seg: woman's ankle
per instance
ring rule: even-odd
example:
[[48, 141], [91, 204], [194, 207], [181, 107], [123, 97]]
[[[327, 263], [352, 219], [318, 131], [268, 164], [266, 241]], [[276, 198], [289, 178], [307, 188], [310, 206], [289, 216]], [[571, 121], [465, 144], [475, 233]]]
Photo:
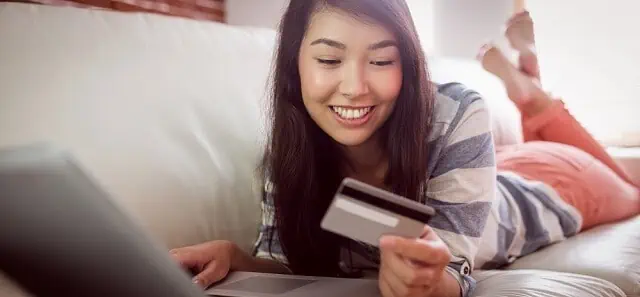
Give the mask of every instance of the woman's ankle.
[[533, 117], [545, 112], [548, 108], [552, 106], [555, 100], [549, 94], [545, 93], [543, 95], [537, 96], [527, 101], [517, 105], [517, 106], [521, 113], [527, 117]]

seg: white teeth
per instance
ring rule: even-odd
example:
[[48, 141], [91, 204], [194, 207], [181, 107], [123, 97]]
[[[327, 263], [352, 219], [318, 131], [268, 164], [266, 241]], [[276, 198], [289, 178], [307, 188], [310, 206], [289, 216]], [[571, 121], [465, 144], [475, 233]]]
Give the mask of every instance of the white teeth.
[[352, 120], [353, 119], [358, 119], [363, 117], [368, 114], [371, 109], [371, 107], [360, 108], [356, 109], [340, 107], [333, 106], [335, 107], [332, 107], [333, 111], [338, 114], [341, 118]]

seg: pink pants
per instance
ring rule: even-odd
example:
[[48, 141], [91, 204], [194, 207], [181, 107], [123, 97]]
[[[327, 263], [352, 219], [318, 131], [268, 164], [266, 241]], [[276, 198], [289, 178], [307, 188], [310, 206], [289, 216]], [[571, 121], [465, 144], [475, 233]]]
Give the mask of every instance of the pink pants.
[[583, 230], [602, 224], [618, 221], [640, 213], [640, 188], [632, 183], [625, 173], [607, 153], [603, 147], [588, 133], [566, 109], [562, 101], [558, 100], [542, 113], [530, 118], [523, 116], [522, 123], [525, 142], [521, 144], [497, 147], [497, 158], [498, 170], [506, 170], [515, 172], [527, 179], [541, 181], [553, 187], [564, 200], [575, 207], [583, 216]]

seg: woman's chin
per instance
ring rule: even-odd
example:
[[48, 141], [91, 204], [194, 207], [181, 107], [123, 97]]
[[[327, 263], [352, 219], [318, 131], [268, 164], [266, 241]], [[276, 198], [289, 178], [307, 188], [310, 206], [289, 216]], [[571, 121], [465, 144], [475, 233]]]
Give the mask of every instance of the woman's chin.
[[331, 135], [332, 139], [338, 143], [346, 147], [355, 147], [360, 146], [365, 143], [370, 139], [372, 133], [356, 133], [350, 132], [352, 133], [338, 133]]

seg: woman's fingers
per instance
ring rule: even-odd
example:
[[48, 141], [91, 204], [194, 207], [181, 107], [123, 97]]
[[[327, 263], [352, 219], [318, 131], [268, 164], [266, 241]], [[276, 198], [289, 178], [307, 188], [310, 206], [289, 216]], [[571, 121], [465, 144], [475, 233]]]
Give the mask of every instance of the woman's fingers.
[[228, 269], [224, 269], [223, 265], [218, 265], [217, 261], [211, 261], [206, 265], [202, 271], [193, 278], [193, 282], [205, 288], [223, 279], [228, 274]]
[[447, 246], [432, 229], [427, 226], [420, 239], [410, 239], [394, 236], [386, 236], [380, 239], [381, 263], [379, 282], [384, 296], [404, 297], [423, 296], [428, 296], [437, 284], [446, 266], [450, 261], [451, 255]]
[[421, 239], [430, 240], [439, 240], [439, 236], [437, 234], [430, 226], [426, 225], [425, 225], [423, 229], [423, 231], [420, 237]]
[[[418, 278], [415, 270], [406, 263], [399, 255], [392, 251], [387, 251], [382, 253], [383, 260], [389, 271], [393, 272], [394, 277], [400, 282], [405, 285], [416, 285], [418, 281]], [[394, 283], [391, 280], [390, 283]]]
[[381, 248], [394, 252], [408, 259], [416, 261], [425, 265], [436, 265], [447, 264], [450, 260], [451, 256], [447, 246], [441, 240], [415, 239], [408, 239], [397, 237], [389, 236], [381, 239]]
[[390, 286], [384, 275], [381, 275], [380, 278], [379, 283], [379, 288], [382, 296], [385, 297], [400, 297], [395, 295]]
[[413, 278], [414, 273], [410, 267], [402, 262], [400, 258], [392, 252], [388, 252], [385, 256], [385, 264], [387, 269], [382, 270], [381, 272], [389, 285], [392, 292], [397, 296], [407, 296], [412, 288], [416, 286], [418, 279]]
[[221, 280], [226, 277], [231, 267], [231, 256], [233, 245], [226, 241], [212, 241], [192, 246], [170, 250], [170, 254], [181, 266], [189, 270], [193, 276], [193, 282], [203, 287], [207, 287]]
[[189, 248], [182, 248], [178, 249], [170, 250], [170, 253], [175, 260], [183, 267], [189, 269], [203, 265], [200, 260], [199, 253], [195, 252]]
[[409, 288], [425, 286], [430, 284], [433, 276], [434, 278], [436, 266], [417, 266], [409, 263], [409, 260], [403, 258], [399, 255], [392, 252], [383, 253], [384, 260], [389, 269], [401, 283]]

